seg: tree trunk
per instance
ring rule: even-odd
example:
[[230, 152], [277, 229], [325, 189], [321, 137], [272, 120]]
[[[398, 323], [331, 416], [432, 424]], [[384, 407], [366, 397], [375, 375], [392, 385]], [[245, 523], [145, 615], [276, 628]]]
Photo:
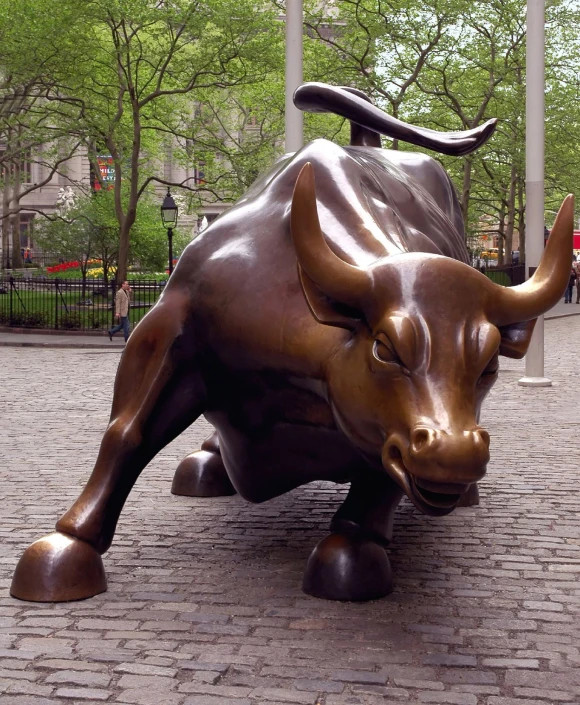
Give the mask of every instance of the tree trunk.
[[11, 235], [10, 234], [10, 168], [5, 164], [2, 169], [3, 186], [2, 201], [2, 262], [1, 266], [8, 268], [11, 266], [9, 254], [10, 248], [9, 244]]
[[526, 235], [525, 216], [524, 193], [524, 181], [520, 175], [517, 180], [518, 225], [519, 237], [520, 264], [525, 264], [526, 256]]
[[12, 214], [10, 217], [12, 240], [12, 269], [21, 269], [23, 266], [23, 259], [21, 254], [20, 237], [20, 215], [18, 212]]
[[138, 184], [141, 135], [139, 106], [134, 94], [132, 100], [132, 117], [133, 137], [129, 175], [129, 192], [127, 209], [124, 215], [121, 196], [121, 189], [122, 171], [119, 153], [111, 139], [109, 142], [115, 163], [115, 207], [119, 224], [119, 246], [117, 275], [116, 279], [119, 286], [127, 277], [129, 251], [130, 245], [130, 233], [136, 219], [136, 212], [139, 199]]
[[499, 215], [498, 234], [498, 266], [506, 265], [505, 256], [506, 249], [504, 249], [505, 235], [505, 215], [506, 205], [504, 200], [502, 198]]
[[[510, 183], [508, 199], [508, 216], [506, 234], [506, 253], [509, 255], [511, 264], [511, 254], [513, 247], [513, 235], [515, 226], [516, 208], [516, 186], [517, 172], [515, 164], [512, 163], [510, 178]], [[520, 262], [521, 260], [521, 251], [520, 253]]]
[[21, 255], [20, 232], [20, 215], [19, 211], [20, 189], [21, 172], [20, 161], [17, 159], [14, 165], [11, 205], [11, 214], [10, 219], [12, 235], [12, 269], [18, 269], [23, 267], [23, 260]]
[[116, 279], [118, 285], [125, 281], [127, 277], [129, 249], [130, 245], [130, 234], [131, 228], [135, 221], [136, 217], [136, 208], [129, 208], [127, 214], [123, 220], [119, 232], [119, 244], [118, 263]]

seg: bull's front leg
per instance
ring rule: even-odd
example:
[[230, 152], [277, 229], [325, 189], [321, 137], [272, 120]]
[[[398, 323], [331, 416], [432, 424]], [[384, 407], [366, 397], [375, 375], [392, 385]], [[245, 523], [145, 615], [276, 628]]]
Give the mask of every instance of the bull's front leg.
[[56, 532], [36, 541], [25, 551], [18, 564], [12, 581], [11, 594], [20, 599], [43, 602], [57, 602], [87, 598], [107, 590], [101, 555], [110, 547], [124, 502], [142, 470], [157, 453], [195, 420], [203, 412], [205, 403], [205, 386], [196, 368], [193, 344], [182, 331], [186, 315], [185, 303], [167, 296], [137, 326], [123, 353], [117, 373], [110, 421], [102, 441], [95, 466], [86, 486], [75, 503], [56, 524]]
[[180, 463], [174, 476], [171, 492], [176, 495], [198, 497], [218, 497], [235, 495], [236, 491], [227, 474], [220, 452], [218, 432], [214, 431], [201, 445], [201, 449], [185, 457]]
[[394, 512], [403, 494], [402, 490], [387, 476], [364, 468], [352, 483], [348, 496], [331, 521], [331, 534], [323, 539], [316, 547], [309, 558], [304, 577], [303, 588], [306, 593], [324, 599], [348, 601], [364, 601], [384, 597], [392, 591], [392, 573], [385, 547], [391, 541]]

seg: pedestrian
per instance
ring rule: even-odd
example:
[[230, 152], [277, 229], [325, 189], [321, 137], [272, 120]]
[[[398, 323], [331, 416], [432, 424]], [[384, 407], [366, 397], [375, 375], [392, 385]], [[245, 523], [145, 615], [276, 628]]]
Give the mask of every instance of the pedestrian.
[[109, 338], [112, 342], [112, 337], [121, 330], [123, 330], [125, 342], [127, 342], [130, 332], [129, 310], [131, 290], [128, 281], [124, 281], [116, 294], [115, 305], [115, 316], [119, 321], [115, 326], [108, 331]]
[[574, 266], [571, 267], [569, 281], [566, 290], [564, 303], [572, 303], [572, 292], [577, 280], [577, 275]]
[[573, 255], [573, 262], [572, 266], [576, 274], [576, 282], [577, 292], [576, 303], [580, 305], [580, 263], [577, 259], [577, 255]]

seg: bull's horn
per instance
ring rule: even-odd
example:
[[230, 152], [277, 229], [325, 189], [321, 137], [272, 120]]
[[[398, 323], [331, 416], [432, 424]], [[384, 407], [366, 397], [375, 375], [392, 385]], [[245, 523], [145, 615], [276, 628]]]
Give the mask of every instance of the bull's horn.
[[317, 212], [314, 173], [312, 166], [308, 161], [303, 167], [297, 179], [293, 194], [291, 210], [291, 232], [299, 264], [319, 288], [328, 296], [341, 303], [360, 308], [370, 287], [370, 280], [365, 270], [349, 264], [336, 255], [329, 247], [322, 232]]
[[564, 292], [570, 277], [573, 244], [574, 200], [573, 195], [568, 195], [563, 202], [558, 213], [547, 244], [538, 267], [532, 277], [521, 285], [510, 288], [494, 286], [496, 297], [492, 304], [493, 308], [490, 312], [490, 319], [500, 326], [533, 319], [544, 313], [556, 304]]

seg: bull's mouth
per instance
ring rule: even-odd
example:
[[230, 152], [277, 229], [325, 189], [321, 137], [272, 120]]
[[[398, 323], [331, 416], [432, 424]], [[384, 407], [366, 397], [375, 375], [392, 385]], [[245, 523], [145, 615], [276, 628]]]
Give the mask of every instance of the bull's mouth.
[[457, 505], [463, 493], [467, 491], [469, 485], [432, 483], [415, 477], [407, 470], [401, 453], [396, 446], [390, 446], [388, 456], [383, 458], [383, 464], [391, 476], [403, 490], [415, 507], [425, 514], [433, 516], [443, 516], [453, 511]]

